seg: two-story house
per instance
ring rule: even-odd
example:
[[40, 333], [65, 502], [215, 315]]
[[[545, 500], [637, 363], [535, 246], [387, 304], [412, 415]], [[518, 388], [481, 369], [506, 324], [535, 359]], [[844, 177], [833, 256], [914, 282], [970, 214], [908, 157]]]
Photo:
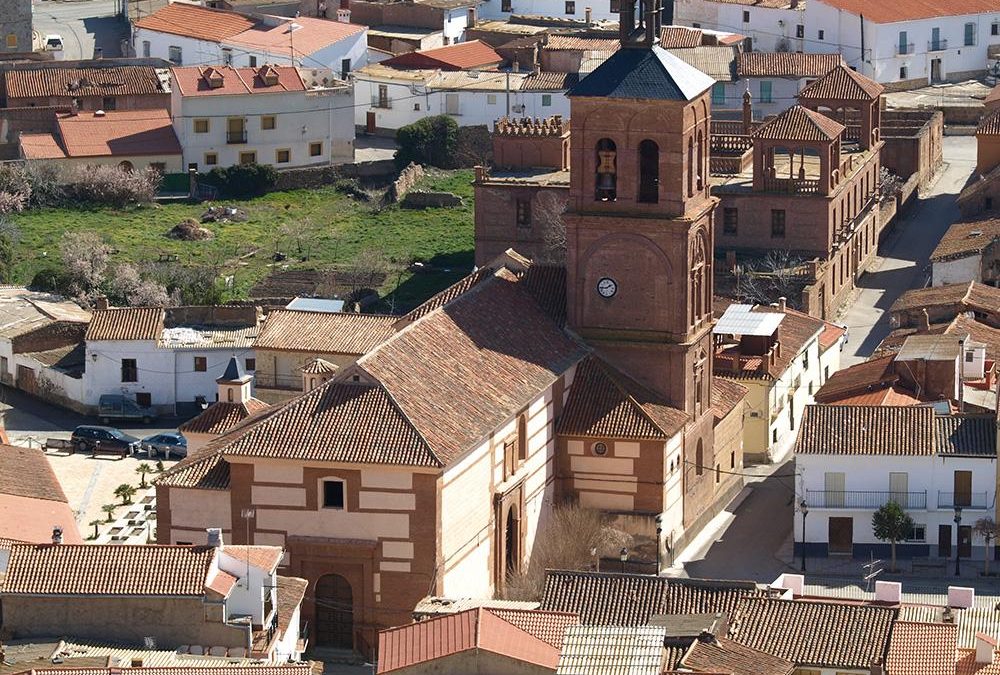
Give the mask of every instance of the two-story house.
[[169, 73], [167, 69], [146, 65], [121, 65], [97, 60], [78, 63], [75, 67], [65, 66], [60, 62], [56, 68], [51, 64], [22, 64], [3, 72], [3, 95], [7, 108], [52, 106], [68, 110], [74, 108], [78, 111], [160, 109], [169, 109]]
[[318, 83], [314, 74], [308, 84], [299, 69], [291, 66], [263, 65], [257, 68], [235, 68], [231, 66], [171, 68], [171, 113], [174, 129], [182, 147], [184, 166], [206, 172], [213, 168], [252, 163], [272, 165], [277, 169], [322, 165], [354, 161], [354, 129], [351, 87], [327, 71], [327, 83]]
[[889, 501], [895, 501], [914, 518], [915, 526], [910, 538], [896, 546], [899, 557], [964, 558], [983, 555], [983, 542], [972, 535], [976, 519], [995, 516], [997, 442], [996, 415], [939, 414], [930, 406], [813, 405], [807, 408], [795, 450], [799, 483], [794, 528], [795, 550], [814, 557], [835, 554], [885, 558], [889, 552], [889, 543], [876, 540], [871, 526], [873, 512]]
[[344, 80], [353, 69], [367, 64], [367, 39], [365, 27], [344, 22], [302, 16], [294, 18], [237, 12], [206, 7], [181, 1], [171, 3], [133, 22], [132, 48], [136, 57], [164, 59], [177, 66], [220, 65], [255, 68], [268, 64], [297, 66], [330, 70]]
[[[770, 52], [837, 51], [833, 44], [827, 49], [808, 49], [807, 45], [818, 36], [806, 34], [806, 22], [805, 3], [798, 0], [675, 0], [675, 22], [682, 25], [740, 34], [746, 37], [745, 45], [746, 51], [757, 50]], [[821, 42], [824, 38], [821, 32], [817, 39]]]
[[297, 660], [305, 647], [300, 641], [299, 610], [305, 591], [305, 580], [280, 576], [275, 573], [284, 553], [279, 546], [226, 546], [218, 528], [208, 530], [208, 544], [159, 546], [135, 545], [91, 545], [62, 543], [57, 537], [49, 544], [0, 544], [0, 570], [3, 574], [0, 595], [4, 607], [4, 631], [16, 639], [71, 635], [78, 639], [141, 644], [150, 638], [157, 648], [280, 661]]
[[935, 82], [954, 81], [980, 77], [991, 64], [993, 46], [1000, 45], [1000, 10], [990, 2], [976, 1], [953, 3], [913, 2], [889, 2], [869, 3], [862, 0], [819, 0], [805, 3], [805, 22], [810, 33], [823, 33], [823, 40], [807, 40], [802, 51], [821, 52], [840, 51], [846, 62], [860, 73], [894, 90], [921, 87]]
[[217, 389], [216, 379], [222, 376], [232, 356], [241, 359], [247, 371], [255, 370], [253, 344], [258, 332], [259, 315], [257, 307], [215, 306], [165, 308], [97, 308], [85, 333], [86, 367], [83, 378], [83, 405], [95, 412], [102, 394], [117, 394], [131, 397], [141, 406], [172, 414], [179, 409], [200, 410], [200, 405], [214, 400]]

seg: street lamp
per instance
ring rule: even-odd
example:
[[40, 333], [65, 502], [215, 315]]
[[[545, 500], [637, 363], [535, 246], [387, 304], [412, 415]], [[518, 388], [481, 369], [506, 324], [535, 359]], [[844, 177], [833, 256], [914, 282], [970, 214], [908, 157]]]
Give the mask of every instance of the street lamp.
[[801, 549], [801, 571], [806, 571], [806, 517], [808, 513], [808, 506], [804, 497], [799, 504], [799, 509], [802, 515], [802, 526]]
[[620, 552], [619, 558], [621, 563], [621, 571], [624, 575], [625, 571], [625, 566], [627, 561], [629, 557], [629, 552], [627, 547], [623, 547]]
[[662, 528], [657, 526], [656, 533], [656, 562], [657, 560], [656, 574], [659, 575], [661, 567], [661, 542]]
[[962, 510], [961, 506], [955, 506], [954, 513], [954, 521], [956, 525], [956, 549], [955, 572], [955, 576], [960, 576], [960, 564], [961, 542], [960, 528], [962, 517]]

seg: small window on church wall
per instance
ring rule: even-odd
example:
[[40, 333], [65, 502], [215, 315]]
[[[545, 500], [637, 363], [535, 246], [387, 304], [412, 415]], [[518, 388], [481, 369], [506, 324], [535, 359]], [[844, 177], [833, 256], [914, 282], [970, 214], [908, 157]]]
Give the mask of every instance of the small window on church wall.
[[645, 203], [658, 203], [659, 173], [659, 156], [657, 144], [651, 140], [643, 140], [639, 146], [639, 190], [638, 201]]
[[702, 441], [703, 440], [699, 439], [697, 446], [695, 458], [695, 465], [696, 475], [701, 476], [703, 473], [703, 450]]
[[617, 195], [616, 146], [613, 140], [607, 139], [601, 139], [596, 146], [597, 164], [595, 184], [595, 200], [600, 201], [615, 201]]
[[531, 226], [531, 204], [530, 200], [522, 199], [518, 199], [516, 203], [516, 218], [517, 226], [528, 228]]

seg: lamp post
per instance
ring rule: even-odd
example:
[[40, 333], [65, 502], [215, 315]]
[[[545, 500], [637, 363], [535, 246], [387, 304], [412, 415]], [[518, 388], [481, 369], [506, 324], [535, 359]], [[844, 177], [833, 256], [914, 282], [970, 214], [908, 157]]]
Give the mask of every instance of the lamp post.
[[960, 533], [960, 529], [962, 517], [962, 510], [961, 506], [955, 506], [954, 513], [954, 521], [956, 525], [956, 548], [955, 571], [955, 576], [960, 576], [961, 537]]
[[804, 497], [799, 504], [799, 509], [802, 515], [802, 526], [801, 549], [801, 571], [806, 571], [806, 517], [808, 513], [808, 506]]
[[658, 575], [660, 574], [661, 564], [661, 542], [662, 528], [657, 526], [656, 533], [656, 563], [657, 561], [656, 574]]
[[621, 571], [624, 575], [625, 571], [625, 566], [629, 556], [629, 552], [627, 547], [623, 547], [620, 552], [619, 558], [621, 563]]

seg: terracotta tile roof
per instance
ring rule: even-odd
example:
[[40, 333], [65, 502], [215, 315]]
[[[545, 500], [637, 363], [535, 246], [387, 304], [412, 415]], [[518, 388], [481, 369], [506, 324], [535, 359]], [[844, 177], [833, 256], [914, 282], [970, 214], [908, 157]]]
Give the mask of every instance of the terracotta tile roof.
[[766, 122], [751, 133], [753, 139], [812, 141], [831, 141], [836, 139], [846, 130], [844, 126], [820, 113], [808, 109], [800, 105], [794, 105], [784, 111], [776, 117]]
[[495, 273], [492, 268], [485, 266], [478, 269], [454, 284], [436, 294], [412, 310], [397, 321], [397, 328], [412, 322], [459, 297], [484, 280], [489, 278]]
[[216, 450], [224, 456], [247, 456], [305, 460], [434, 467], [443, 465], [426, 441], [408, 420], [393, 397], [381, 386], [347, 382], [330, 382], [270, 411], [237, 431], [209, 443], [204, 450]]
[[622, 44], [618, 38], [600, 38], [561, 34], [550, 34], [544, 44], [544, 48], [550, 50], [568, 50], [616, 52]]
[[179, 35], [212, 42], [220, 42], [254, 27], [256, 23], [252, 18], [231, 11], [212, 9], [183, 2], [175, 2], [169, 4], [150, 15], [142, 18], [135, 22], [135, 27], [154, 31]]
[[969, 335], [973, 341], [986, 345], [986, 358], [995, 361], [1000, 361], [1000, 329], [987, 325], [963, 314], [958, 315], [944, 330], [945, 334], [956, 335]]
[[366, 353], [393, 334], [393, 324], [399, 318], [394, 316], [345, 312], [340, 313], [293, 310], [275, 310], [267, 315], [255, 344], [257, 350], [295, 351], [312, 353], [360, 355]]
[[465, 70], [497, 65], [503, 61], [502, 57], [489, 45], [479, 40], [470, 41], [427, 50], [411, 52], [394, 57], [381, 62], [385, 66], [403, 69], [426, 69], [440, 68], [446, 70]]
[[[172, 155], [181, 153], [180, 145], [175, 134], [168, 110], [163, 109], [112, 111], [99, 116], [93, 112], [82, 112], [78, 114], [56, 115], [56, 134], [27, 134], [22, 137], [22, 152], [27, 159], [56, 159], [66, 157], [127, 157], [141, 155]], [[51, 140], [42, 138], [50, 135]]]
[[[484, 607], [449, 615], [444, 615], [379, 632], [378, 673], [386, 673], [410, 668], [472, 650], [481, 650], [502, 656], [515, 661], [532, 664], [554, 670], [559, 662], [559, 649], [510, 623]], [[441, 664], [445, 671], [453, 670], [446, 665]]]
[[898, 610], [893, 608], [765, 598], [744, 598], [739, 603], [730, 621], [730, 638], [744, 645], [790, 661], [801, 667], [815, 666], [833, 668], [868, 669], [877, 659], [884, 663], [888, 651], [891, 632]]
[[824, 352], [831, 347], [835, 345], [840, 338], [848, 332], [846, 328], [826, 321], [823, 331], [819, 337], [819, 341], [820, 353]]
[[158, 340], [162, 332], [165, 313], [162, 308], [129, 307], [100, 310], [95, 310], [85, 336], [86, 341], [119, 340]]
[[960, 456], [988, 456], [995, 457], [997, 453], [997, 427], [995, 414], [983, 415], [940, 415], [935, 418], [935, 442], [937, 453], [941, 455]]
[[212, 578], [206, 585], [206, 588], [216, 593], [224, 598], [228, 597], [238, 582], [238, 578], [222, 570], [218, 570]]
[[331, 374], [335, 373], [340, 369], [336, 365], [319, 357], [316, 357], [309, 360], [300, 370], [303, 374]]
[[[304, 16], [290, 18], [273, 16], [269, 18], [277, 21], [277, 25], [270, 25], [263, 21], [257, 21], [253, 27], [223, 40], [228, 44], [238, 45], [262, 51], [268, 54], [279, 54], [288, 57], [292, 57], [292, 45], [289, 39], [291, 23], [301, 26], [294, 31], [294, 52], [296, 57], [313, 54], [329, 46], [368, 30], [362, 25]], [[305, 67], [311, 66], [306, 62]]]
[[276, 608], [278, 620], [278, 633], [283, 635], [290, 625], [295, 611], [301, 606], [308, 584], [306, 579], [276, 575], [277, 587], [277, 599]]
[[50, 543], [54, 526], [62, 527], [64, 544], [82, 544], [83, 540], [79, 532], [74, 514], [69, 505], [64, 501], [0, 493], [0, 544], [5, 540], [41, 544]]
[[897, 621], [893, 627], [886, 664], [887, 672], [893, 675], [954, 675], [956, 671], [956, 661], [955, 654], [957, 638], [957, 628], [955, 624]]
[[961, 648], [957, 650], [957, 661], [955, 665], [955, 675], [1000, 675], [1000, 651], [995, 651], [992, 663], [978, 663], [976, 660], [976, 650], [968, 648]]
[[559, 421], [557, 433], [561, 435], [609, 438], [669, 439], [682, 429], [687, 420], [686, 414], [672, 407], [660, 397], [649, 391], [627, 376], [617, 371], [598, 357], [590, 355], [578, 365], [565, 408]]
[[736, 60], [740, 50], [739, 46], [723, 45], [713, 45], [679, 49], [670, 49], [670, 53], [702, 72], [718, 81], [727, 82], [736, 82], [738, 78]]
[[520, 89], [523, 91], [565, 91], [576, 85], [579, 81], [579, 74], [575, 73], [567, 73], [544, 71], [528, 75], [522, 82]]
[[742, 370], [738, 373], [732, 370], [733, 356], [731, 352], [717, 352], [715, 356], [717, 366], [715, 371], [718, 376], [733, 378], [763, 378], [777, 379], [781, 377], [790, 365], [802, 352], [813, 338], [819, 338], [827, 326], [826, 322], [788, 307], [784, 312], [769, 306], [755, 306], [753, 312], [768, 314], [785, 314], [777, 334], [782, 348], [767, 365], [766, 369], [760, 369], [761, 360], [741, 361]]
[[825, 405], [809, 405], [805, 409], [795, 447], [796, 453], [807, 454], [929, 456], [935, 453], [934, 422], [934, 410], [929, 407], [904, 407]]
[[1000, 135], [1000, 110], [986, 114], [979, 122], [976, 129], [976, 135]]
[[713, 410], [717, 421], [723, 419], [735, 408], [744, 401], [748, 393], [748, 389], [737, 383], [718, 376], [713, 376], [711, 391]]
[[991, 14], [996, 11], [996, 4], [990, 0], [955, 0], [951, 2], [942, 3], [937, 0], [907, 0], [903, 2], [879, 2], [875, 3], [864, 0], [823, 0], [828, 6], [859, 16], [863, 14], [866, 19], [878, 23], [891, 23], [939, 17], [952, 17], [975, 14]]
[[149, 595], [204, 596], [206, 579], [216, 553], [212, 547], [138, 545], [99, 546], [70, 544], [52, 545], [13, 545], [1, 593], [8, 594], [115, 596]]
[[817, 403], [828, 404], [838, 402], [844, 398], [883, 390], [888, 388], [899, 380], [894, 367], [894, 355], [889, 355], [856, 364], [847, 368], [835, 372], [830, 377], [815, 393], [814, 398]]
[[[258, 68], [235, 68], [231, 66], [191, 67], [183, 67], [171, 68], [173, 83], [179, 93], [183, 96], [242, 95], [305, 91], [306, 87], [297, 68], [286, 66], [265, 65]], [[261, 76], [272, 72], [277, 79], [273, 84], [268, 84]], [[219, 86], [210, 86], [212, 81], [216, 82]]]
[[67, 499], [55, 474], [44, 452], [40, 449], [0, 444], [0, 494], [18, 496], [66, 503]]
[[784, 77], [795, 78], [822, 77], [843, 62], [840, 53], [822, 54], [791, 52], [755, 52], [741, 52], [738, 57], [738, 73], [741, 78], [756, 77]]
[[671, 26], [662, 26], [660, 33], [659, 40], [659, 45], [665, 49], [692, 48], [701, 46], [703, 34], [701, 30], [680, 26]]
[[841, 63], [824, 76], [803, 89], [798, 95], [799, 101], [806, 100], [829, 99], [847, 101], [870, 101], [879, 97], [884, 88], [880, 84], [860, 74]]
[[8, 103], [11, 99], [44, 97], [131, 96], [170, 94], [163, 87], [157, 69], [151, 66], [139, 66], [124, 65], [111, 67], [91, 68], [47, 68], [16, 70], [9, 70], [3, 75]]
[[709, 639], [696, 639], [681, 661], [681, 665], [697, 673], [716, 672], [737, 675], [791, 675], [795, 669], [795, 664], [790, 661], [759, 651], [723, 637]]
[[252, 397], [243, 403], [231, 403], [223, 401], [214, 402], [203, 412], [179, 426], [178, 431], [185, 433], [198, 433], [220, 435], [226, 433], [237, 425], [255, 415], [267, 410], [270, 406], [265, 402]]
[[904, 311], [942, 305], [960, 305], [990, 313], [1000, 312], [1000, 289], [973, 281], [967, 284], [963, 283], [928, 287], [920, 289], [912, 289], [903, 293], [890, 308], [891, 312]]
[[516, 609], [487, 608], [488, 611], [526, 632], [551, 645], [557, 649], [561, 649], [563, 643], [566, 627], [580, 623], [579, 616], [574, 613]]
[[920, 404], [922, 401], [900, 386], [894, 385], [884, 389], [842, 398], [826, 402], [838, 405], [873, 406], [911, 406]]
[[1000, 218], [985, 218], [980, 220], [957, 222], [951, 225], [938, 244], [931, 255], [930, 259], [936, 262], [962, 258], [981, 253], [992, 246], [1000, 236]]
[[230, 482], [230, 466], [214, 449], [208, 452], [199, 451], [158, 475], [154, 482], [159, 485], [198, 489], [228, 489]]
[[532, 263], [519, 277], [519, 286], [531, 296], [546, 315], [559, 326], [564, 326], [566, 319], [566, 272], [565, 267], [558, 265], [538, 264]]
[[742, 598], [761, 596], [766, 593], [751, 582], [671, 578], [632, 574], [618, 574], [556, 570], [547, 570], [542, 605], [543, 610], [579, 613], [581, 623], [597, 625], [645, 625], [653, 615], [672, 614], [731, 613]]
[[663, 628], [654, 626], [607, 626], [581, 625], [568, 628], [565, 642], [560, 657], [556, 675], [660, 675], [663, 668], [665, 635]]
[[[236, 666], [232, 665], [205, 667], [196, 665], [186, 666], [142, 667], [141, 671], [142, 675], [314, 675], [311, 663], [299, 664], [271, 665]], [[51, 667], [31, 669], [25, 672], [31, 675], [122, 675], [123, 670], [121, 666], [102, 668], [73, 668], [71, 663], [69, 668], [58, 668]]]
[[250, 565], [269, 572], [273, 571], [280, 563], [284, 554], [282, 547], [257, 545], [250, 546], [242, 545], [227, 545], [222, 548], [223, 553], [243, 561], [248, 561]]

